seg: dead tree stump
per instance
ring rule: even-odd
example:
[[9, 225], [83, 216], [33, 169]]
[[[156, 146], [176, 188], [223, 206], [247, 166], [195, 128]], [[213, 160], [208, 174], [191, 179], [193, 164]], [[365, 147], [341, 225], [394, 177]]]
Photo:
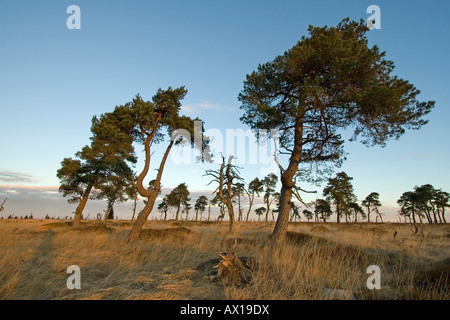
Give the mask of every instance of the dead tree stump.
[[251, 279], [252, 273], [255, 270], [249, 260], [251, 259], [246, 259], [243, 262], [235, 253], [237, 246], [235, 245], [227, 254], [221, 253], [218, 254], [222, 260], [214, 268], [218, 269], [216, 280], [223, 284], [230, 285], [240, 285], [248, 283]]

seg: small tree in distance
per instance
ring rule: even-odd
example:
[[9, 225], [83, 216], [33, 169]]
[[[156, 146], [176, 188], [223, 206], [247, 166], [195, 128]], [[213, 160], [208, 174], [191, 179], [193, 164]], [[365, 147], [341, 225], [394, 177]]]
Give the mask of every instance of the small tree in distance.
[[249, 216], [251, 211], [255, 196], [255, 193], [258, 197], [263, 191], [263, 184], [261, 180], [259, 178], [255, 178], [248, 184], [248, 188], [249, 197], [248, 195], [249, 201], [249, 207], [247, 212], [246, 221], [250, 220], [249, 219]]
[[186, 184], [185, 183], [181, 183], [170, 192], [167, 196], [167, 202], [168, 206], [176, 208], [176, 213], [175, 220], [179, 220], [179, 215], [182, 210], [182, 208], [187, 206], [190, 200], [189, 195], [191, 194], [190, 193]]
[[196, 216], [195, 220], [198, 221], [198, 214], [200, 210], [200, 220], [201, 222], [203, 213], [206, 209], [206, 207], [208, 203], [208, 199], [206, 196], [202, 195], [196, 201], [194, 207], [195, 212], [196, 210]]
[[349, 177], [345, 172], [341, 172], [337, 174], [335, 178], [331, 178], [328, 180], [328, 184], [324, 189], [323, 194], [330, 202], [332, 201], [335, 207], [337, 219], [337, 223], [340, 223], [340, 220], [343, 215], [347, 216], [350, 212], [350, 203], [356, 202], [356, 197], [353, 192], [353, 187], [351, 183], [352, 177]]
[[258, 217], [258, 221], [260, 221], [261, 215], [265, 214], [263, 213], [266, 212], [267, 209], [264, 207], [260, 207], [255, 209], [255, 213]]
[[379, 200], [379, 194], [376, 192], [372, 192], [361, 202], [362, 206], [366, 208], [367, 210], [367, 219], [369, 224], [370, 222], [370, 215], [372, 211], [378, 211], [378, 207], [382, 206], [381, 205], [381, 203]]

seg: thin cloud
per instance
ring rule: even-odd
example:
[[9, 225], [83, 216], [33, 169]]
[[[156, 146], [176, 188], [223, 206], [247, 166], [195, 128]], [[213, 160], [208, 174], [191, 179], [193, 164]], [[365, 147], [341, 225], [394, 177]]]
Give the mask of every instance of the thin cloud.
[[215, 104], [207, 101], [203, 101], [205, 102], [194, 104], [181, 105], [181, 110], [188, 113], [196, 112], [200, 112], [203, 110], [221, 110], [225, 108], [221, 105]]
[[37, 179], [33, 176], [29, 174], [20, 172], [2, 171], [0, 171], [0, 182], [7, 183], [36, 183]]

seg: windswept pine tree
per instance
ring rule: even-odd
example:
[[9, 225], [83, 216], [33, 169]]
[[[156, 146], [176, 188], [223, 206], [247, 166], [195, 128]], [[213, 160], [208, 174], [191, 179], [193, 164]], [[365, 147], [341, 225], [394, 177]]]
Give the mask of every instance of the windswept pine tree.
[[255, 195], [259, 197], [261, 195], [259, 194], [263, 192], [263, 185], [262, 181], [258, 178], [257, 177], [251, 181], [248, 185], [247, 191], [248, 189], [249, 206], [246, 217], [246, 221], [250, 220], [249, 219], [249, 216], [252, 208], [255, 196]]
[[168, 199], [166, 195], [160, 203], [159, 202], [158, 208], [157, 206], [158, 211], [162, 212], [164, 215], [164, 221], [168, 220], [167, 219], [167, 213], [170, 207], [168, 203]]
[[445, 209], [450, 207], [449, 203], [450, 199], [449, 194], [439, 189], [435, 189], [431, 184], [426, 184], [421, 186], [416, 186], [413, 191], [404, 192], [398, 200], [397, 202], [400, 207], [399, 214], [412, 219], [413, 224], [417, 223], [417, 218], [421, 224], [425, 218], [428, 223], [446, 223], [445, 214]]
[[[131, 147], [133, 142], [144, 146], [145, 154], [145, 160], [144, 167], [135, 180], [136, 191], [145, 199], [145, 205], [138, 215], [129, 236], [129, 240], [134, 240], [138, 238], [144, 224], [152, 210], [156, 199], [161, 189], [161, 181], [165, 164], [173, 146], [186, 144], [204, 151], [208, 143], [203, 137], [203, 122], [197, 118], [193, 119], [189, 117], [180, 115], [181, 101], [188, 91], [183, 87], [174, 89], [170, 87], [166, 90], [159, 89], [151, 101], [145, 101], [139, 94], [130, 102], [115, 108], [113, 112], [102, 115], [102, 117], [114, 119], [119, 122], [119, 127], [123, 135], [132, 140], [128, 143]], [[165, 152], [159, 162], [156, 176], [148, 187], [144, 186], [144, 179], [146, 179], [150, 169], [150, 162], [152, 158], [152, 145], [167, 142]], [[200, 161], [209, 160], [208, 152], [201, 152]]]
[[[268, 222], [268, 218], [269, 212], [272, 212], [270, 209], [271, 204], [276, 200], [279, 195], [275, 190], [277, 182], [278, 182], [278, 177], [274, 174], [272, 173], [267, 175], [262, 179], [263, 193], [263, 198], [264, 202], [266, 205], [265, 217], [265, 221]], [[272, 214], [273, 217], [273, 212]]]
[[189, 197], [190, 193], [186, 184], [185, 183], [181, 183], [176, 187], [166, 196], [167, 200], [166, 200], [169, 207], [172, 207], [176, 209], [176, 211], [175, 220], [179, 220], [180, 216], [180, 212], [184, 211], [183, 210], [183, 208], [187, 207], [190, 200], [191, 200]]
[[208, 199], [206, 196], [202, 195], [196, 200], [194, 207], [195, 212], [196, 210], [196, 216], [195, 220], [198, 221], [198, 214], [200, 211], [200, 221], [202, 220], [202, 216], [204, 211], [206, 210], [206, 206], [208, 205]]
[[247, 76], [242, 91], [239, 96], [244, 112], [241, 121], [254, 129], [278, 130], [280, 151], [290, 156], [286, 167], [280, 166], [281, 183], [280, 200], [280, 210], [276, 225], [270, 237], [270, 241], [276, 243], [285, 239], [289, 218], [291, 195], [300, 189], [298, 181], [309, 180], [313, 181], [329, 175], [334, 165], [339, 167], [345, 158], [343, 146], [344, 140], [340, 133], [344, 129], [353, 129], [352, 141], [362, 137], [361, 141], [368, 146], [375, 145], [384, 146], [389, 139], [398, 139], [409, 129], [418, 129], [428, 122], [423, 118], [434, 108], [434, 101], [421, 102], [416, 99], [420, 91], [407, 81], [392, 75], [395, 63], [385, 59], [385, 53], [380, 51], [377, 46], [369, 47], [366, 34], [369, 30], [364, 21], [355, 22], [346, 18], [335, 27], [309, 27], [309, 36], [303, 36], [296, 45], [272, 61], [259, 65], [257, 70]]
[[370, 223], [370, 215], [373, 211], [378, 212], [378, 208], [381, 206], [381, 202], [379, 200], [379, 193], [375, 192], [371, 192], [362, 202], [362, 206], [366, 208], [367, 212], [367, 215], [368, 223]]
[[326, 199], [317, 199], [315, 203], [315, 207], [314, 212], [316, 216], [324, 222], [325, 222], [331, 217], [332, 213], [331, 206], [328, 200]]
[[63, 196], [70, 196], [68, 203], [78, 203], [75, 214], [73, 225], [75, 227], [79, 226], [82, 218], [82, 213], [90, 196], [93, 189], [102, 190], [108, 194], [112, 203], [121, 197], [119, 189], [112, 191], [111, 186], [121, 180], [125, 181], [124, 188], [127, 188], [126, 181], [131, 181], [133, 173], [129, 166], [135, 164], [136, 160], [132, 143], [132, 138], [129, 134], [123, 133], [127, 131], [127, 123], [121, 121], [116, 117], [103, 115], [99, 118], [94, 116], [92, 122], [91, 130], [93, 134], [90, 146], [85, 146], [81, 151], [76, 153], [76, 158], [65, 158], [61, 163], [61, 167], [57, 172], [57, 176], [60, 181], [59, 191], [63, 193]]
[[350, 177], [344, 172], [339, 172], [336, 177], [328, 179], [328, 185], [324, 189], [323, 194], [328, 200], [328, 201], [333, 203], [336, 211], [337, 223], [340, 223], [340, 221], [343, 216], [347, 217], [350, 213], [350, 204], [356, 202], [356, 197], [353, 192], [353, 187], [351, 183], [352, 177]]

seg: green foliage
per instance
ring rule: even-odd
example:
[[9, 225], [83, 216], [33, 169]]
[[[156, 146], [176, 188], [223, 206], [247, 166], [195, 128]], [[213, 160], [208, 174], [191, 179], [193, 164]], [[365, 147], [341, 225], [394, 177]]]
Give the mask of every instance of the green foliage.
[[400, 207], [399, 214], [404, 216], [413, 218], [413, 222], [416, 223], [416, 216], [422, 221], [423, 216], [427, 219], [428, 223], [446, 223], [445, 216], [445, 210], [449, 207], [450, 195], [440, 189], [435, 189], [431, 184], [426, 184], [421, 186], [415, 186], [414, 191], [410, 191], [403, 193], [397, 202]]
[[257, 177], [251, 181], [248, 185], [248, 188], [247, 188], [250, 193], [255, 194], [258, 196], [264, 191], [263, 184], [263, 182]]
[[305, 209], [303, 210], [303, 214], [308, 221], [312, 219], [313, 217], [313, 212], [309, 210]]
[[350, 213], [353, 213], [354, 218], [354, 222], [357, 222], [357, 216], [360, 215], [364, 218], [365, 216], [363, 209], [358, 203], [354, 202], [350, 202], [348, 205], [348, 206]]
[[194, 207], [194, 211], [195, 209], [197, 216], [199, 211], [202, 214], [206, 209], [207, 204], [208, 206], [208, 199], [206, 196], [202, 195], [196, 201]]
[[315, 207], [314, 211], [317, 216], [319, 217], [319, 214], [323, 222], [326, 222], [332, 214], [331, 206], [329, 201], [325, 199], [317, 199], [315, 203]]
[[350, 177], [344, 172], [340, 172], [333, 178], [328, 179], [328, 185], [324, 188], [323, 195], [327, 197], [328, 201], [332, 201], [336, 208], [337, 220], [339, 223], [341, 215], [348, 215], [350, 212], [350, 204], [356, 202], [356, 197], [353, 192], [353, 187], [351, 183], [352, 177]]
[[161, 202], [159, 204], [157, 208], [160, 211], [166, 213], [169, 209], [168, 198], [166, 195]]
[[191, 199], [189, 198], [190, 192], [189, 192], [186, 184], [185, 183], [181, 183], [176, 187], [166, 196], [167, 198], [167, 204], [169, 207], [173, 207], [177, 209], [177, 213], [180, 213], [179, 212], [182, 207], [186, 208], [189, 207], [189, 202]]
[[370, 214], [372, 211], [376, 211], [374, 212], [378, 213], [378, 209], [381, 205], [381, 203], [379, 200], [379, 193], [375, 192], [372, 192], [361, 202], [362, 206], [366, 208], [367, 210], [367, 214], [368, 222], [370, 222]]
[[[420, 102], [416, 99], [420, 91], [407, 81], [392, 75], [395, 63], [385, 59], [385, 53], [380, 51], [377, 46], [369, 47], [366, 35], [368, 29], [363, 21], [357, 22], [351, 21], [347, 18], [335, 27], [309, 27], [309, 37], [305, 36], [292, 48], [270, 62], [258, 66], [257, 70], [247, 76], [239, 99], [242, 103], [241, 109], [246, 111], [240, 120], [254, 129], [279, 129], [280, 145], [284, 152], [290, 154], [300, 147], [301, 163], [305, 164], [302, 178], [320, 179], [322, 173], [329, 173], [331, 168], [326, 165], [330, 162], [339, 166], [345, 158], [342, 145], [344, 141], [339, 133], [341, 129], [353, 128], [353, 140], [360, 138], [365, 145], [384, 145], [388, 139], [397, 139], [408, 129], [417, 129], [428, 122], [422, 118], [434, 108], [434, 102]], [[310, 175], [312, 168], [316, 168], [314, 178]]]
[[[264, 202], [266, 205], [266, 221], [268, 221], [268, 215], [270, 211], [270, 206], [273, 202], [274, 201], [278, 199], [280, 195], [278, 192], [275, 192], [276, 185], [278, 181], [278, 178], [276, 174], [270, 173], [262, 179], [261, 184], [262, 182], [263, 194], [264, 192], [263, 197]], [[274, 211], [273, 209], [272, 212]]]
[[260, 218], [260, 216], [264, 214], [266, 212], [266, 208], [264, 207], [260, 207], [255, 209], [255, 213], [258, 217], [259, 220]]

